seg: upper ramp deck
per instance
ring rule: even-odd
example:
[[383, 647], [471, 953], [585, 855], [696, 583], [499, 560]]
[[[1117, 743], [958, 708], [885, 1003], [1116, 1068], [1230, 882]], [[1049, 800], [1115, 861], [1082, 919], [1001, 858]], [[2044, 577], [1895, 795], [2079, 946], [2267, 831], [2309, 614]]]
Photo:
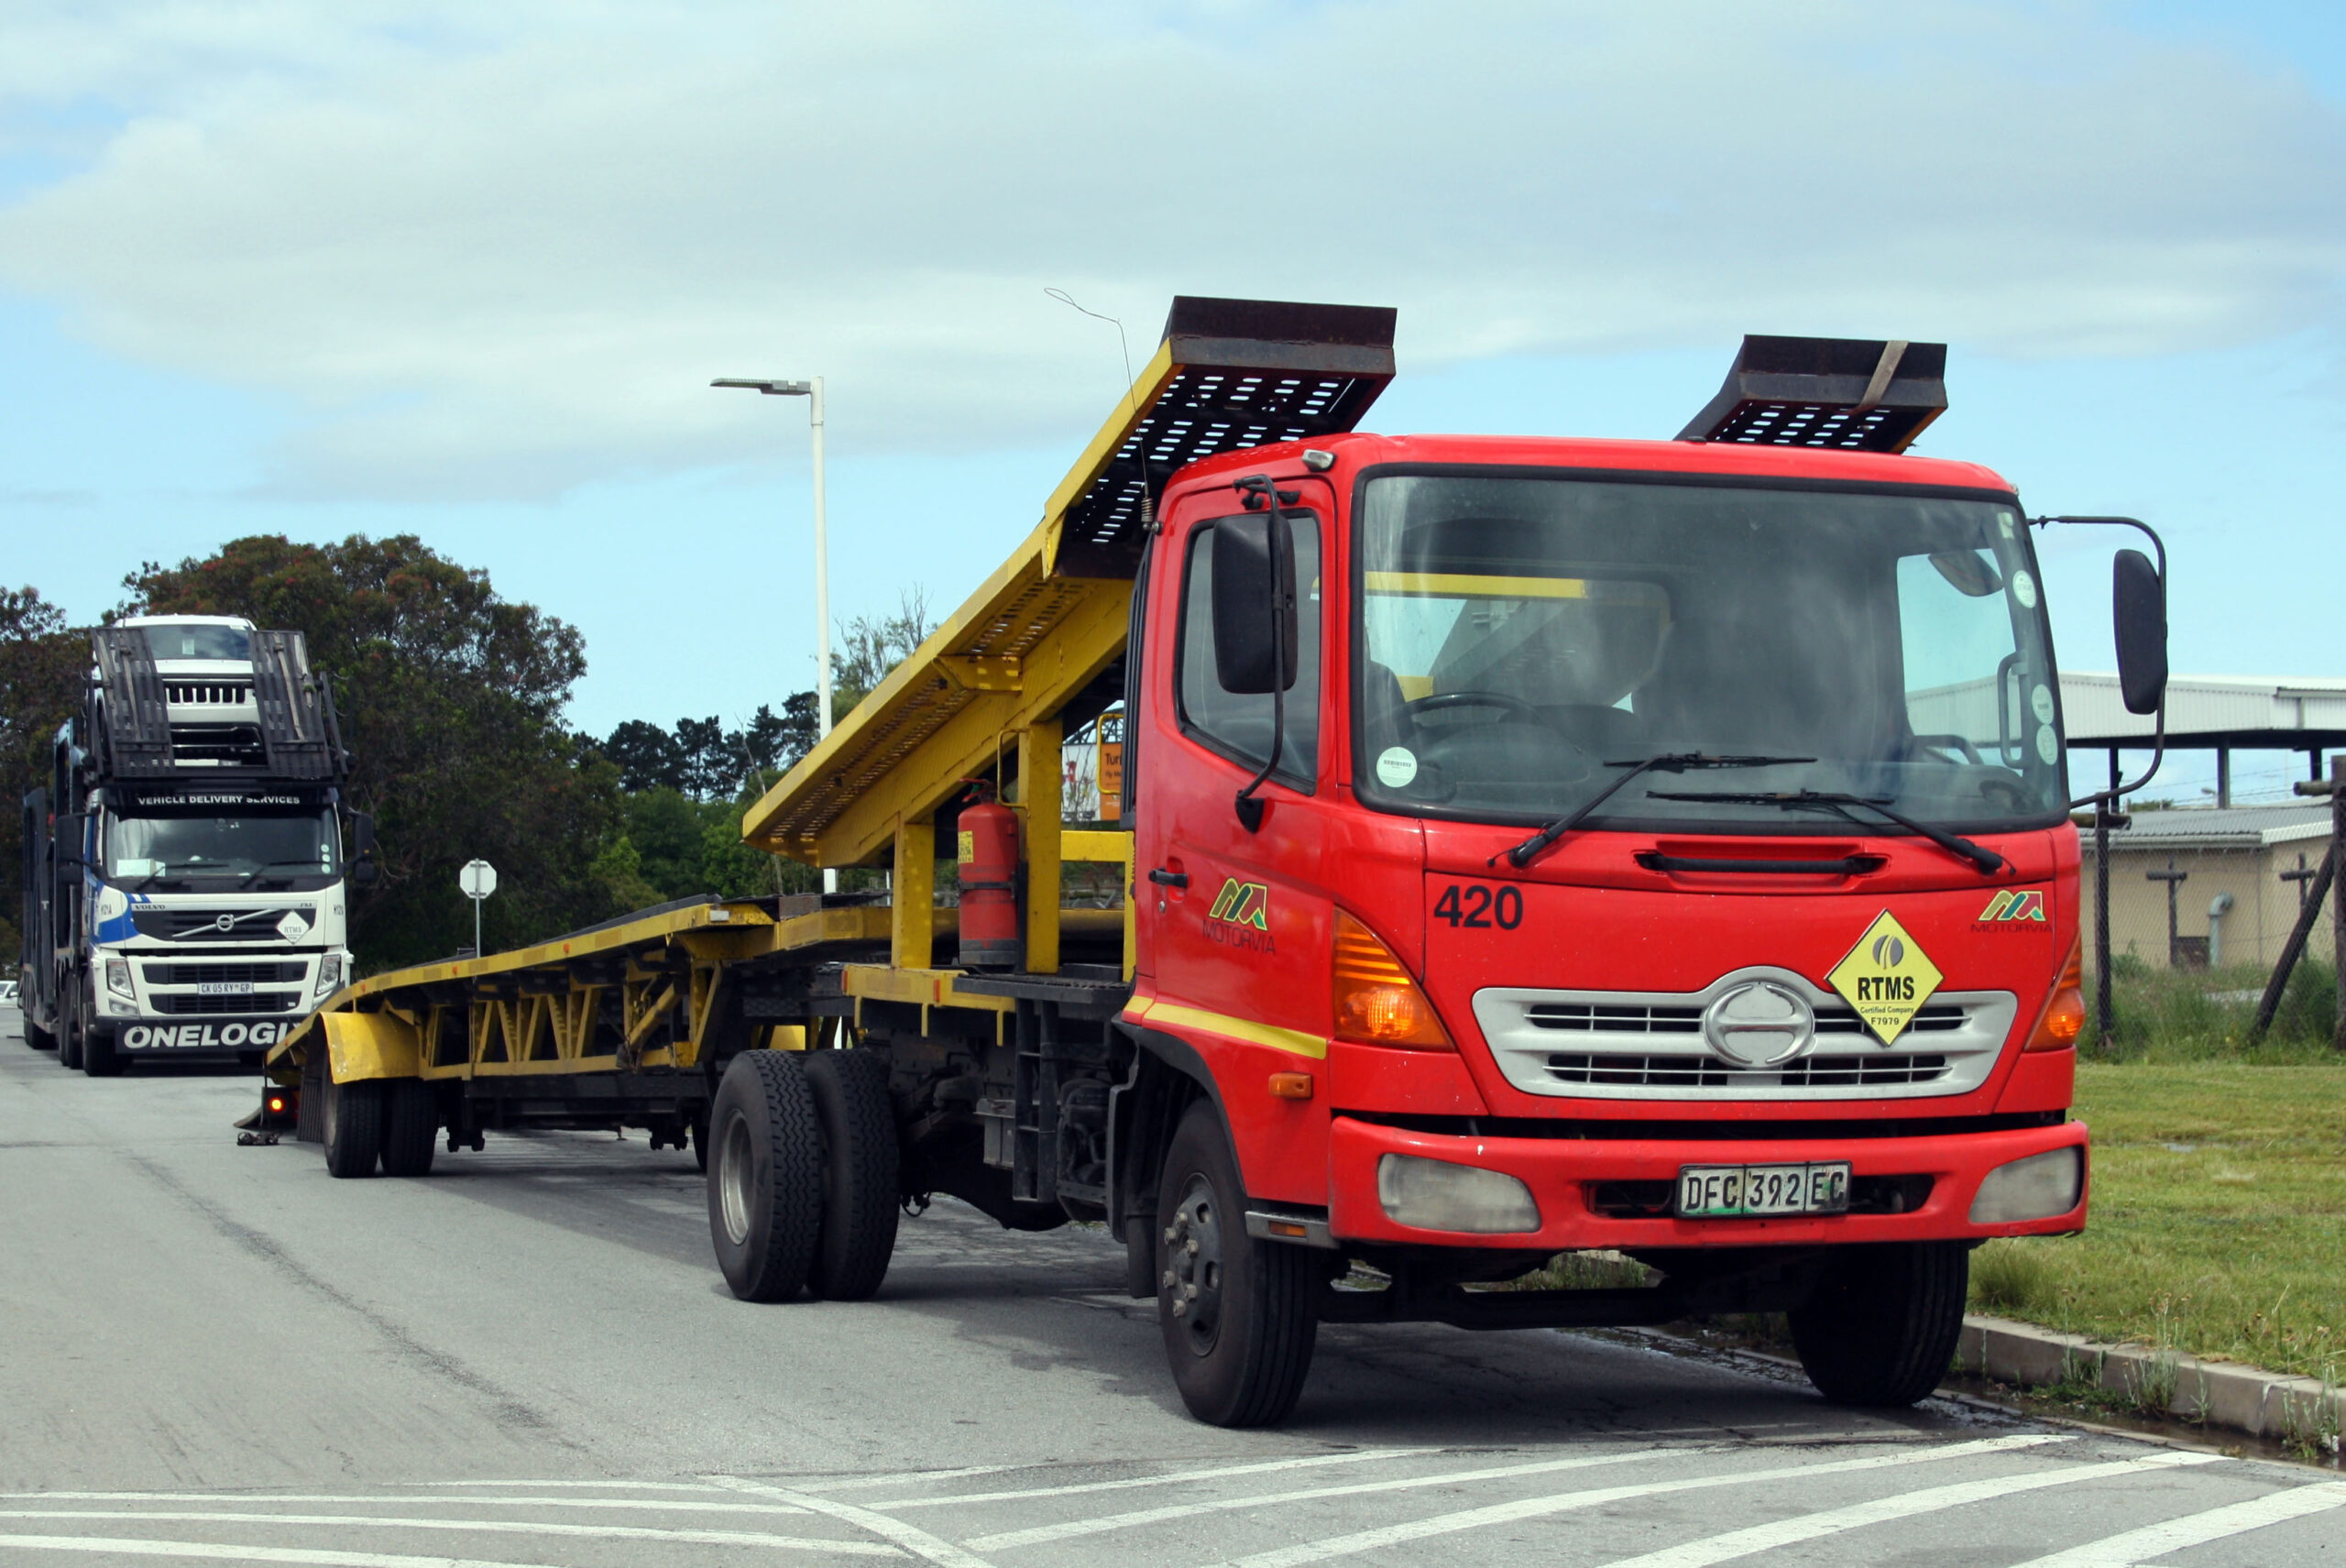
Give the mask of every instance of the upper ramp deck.
[[821, 866], [860, 863], [884, 849], [899, 824], [935, 813], [970, 774], [985, 770], [1007, 738], [1055, 717], [1115, 664], [1124, 644], [1131, 586], [1157, 497], [1181, 466], [1221, 453], [1351, 430], [1394, 375], [1391, 309], [1177, 297], [1157, 352], [1049, 499], [1041, 521], [975, 594], [746, 814], [742, 836], [750, 845]]

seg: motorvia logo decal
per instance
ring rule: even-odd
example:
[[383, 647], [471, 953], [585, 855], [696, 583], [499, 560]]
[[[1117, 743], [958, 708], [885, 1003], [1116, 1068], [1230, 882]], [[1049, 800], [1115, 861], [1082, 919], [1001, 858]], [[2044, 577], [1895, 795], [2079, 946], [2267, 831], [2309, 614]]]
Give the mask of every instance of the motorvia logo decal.
[[241, 1048], [274, 1046], [291, 1028], [290, 1024], [266, 1021], [250, 1023], [236, 1022], [154, 1025], [132, 1025], [123, 1028], [120, 1044], [126, 1049], [200, 1049]]
[[1268, 929], [1269, 894], [1266, 884], [1227, 878], [1203, 919], [1204, 931], [1209, 939], [1234, 948], [1269, 953], [1275, 951]]
[[1885, 1047], [1894, 1043], [1946, 978], [1910, 934], [1886, 908], [1867, 929], [1848, 953], [1826, 974], [1826, 981], [1856, 1011], [1860, 1019]]
[[1973, 922], [1975, 927], [1998, 925], [2012, 927], [2024, 923], [2045, 924], [2047, 920], [2045, 894], [2037, 891], [2014, 892], [2007, 890], [1996, 893]]

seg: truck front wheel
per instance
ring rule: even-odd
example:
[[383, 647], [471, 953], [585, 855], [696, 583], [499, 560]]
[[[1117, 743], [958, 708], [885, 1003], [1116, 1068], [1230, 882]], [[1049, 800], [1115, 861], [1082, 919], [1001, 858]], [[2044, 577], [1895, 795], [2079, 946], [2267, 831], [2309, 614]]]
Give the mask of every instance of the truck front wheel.
[[805, 1064], [796, 1053], [755, 1049], [736, 1056], [720, 1081], [711, 1113], [713, 1148], [707, 1169], [707, 1201], [713, 1245], [722, 1272], [736, 1296], [749, 1301], [780, 1301], [797, 1297], [808, 1284], [821, 1236], [824, 1178], [821, 1132]]
[[323, 1111], [323, 1135], [325, 1161], [330, 1174], [338, 1179], [356, 1179], [374, 1175], [382, 1147], [384, 1101], [382, 1080], [368, 1080], [347, 1082], [333, 1081], [329, 1073]]
[[1789, 1314], [1791, 1332], [1803, 1366], [1818, 1391], [1834, 1403], [1863, 1407], [1906, 1407], [1929, 1395], [1947, 1372], [1960, 1333], [1968, 1286], [1968, 1245], [1961, 1241], [1850, 1246], [1828, 1263], [1807, 1305]]
[[117, 1048], [115, 1032], [110, 1025], [92, 1025], [85, 1028], [82, 1035], [82, 1070], [89, 1077], [117, 1076], [123, 1069], [125, 1063]]
[[1189, 1108], [1172, 1141], [1160, 1180], [1156, 1231], [1160, 1326], [1176, 1385], [1189, 1410], [1203, 1422], [1224, 1427], [1261, 1427], [1284, 1420], [1299, 1398], [1316, 1340], [1321, 1255], [1297, 1246], [1253, 1240], [1247, 1234], [1236, 1164], [1212, 1104], [1201, 1101]]

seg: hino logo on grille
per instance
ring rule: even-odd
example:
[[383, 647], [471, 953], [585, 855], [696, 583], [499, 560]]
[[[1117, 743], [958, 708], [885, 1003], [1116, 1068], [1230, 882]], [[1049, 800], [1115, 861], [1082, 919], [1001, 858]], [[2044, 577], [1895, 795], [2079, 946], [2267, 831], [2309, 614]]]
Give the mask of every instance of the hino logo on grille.
[[1714, 1054], [1731, 1064], [1745, 1069], [1776, 1068], [1802, 1055], [1814, 1040], [1815, 1023], [1812, 1007], [1803, 997], [1782, 985], [1769, 981], [1751, 981], [1734, 986], [1716, 998], [1704, 1012], [1702, 1025], [1705, 1040]]

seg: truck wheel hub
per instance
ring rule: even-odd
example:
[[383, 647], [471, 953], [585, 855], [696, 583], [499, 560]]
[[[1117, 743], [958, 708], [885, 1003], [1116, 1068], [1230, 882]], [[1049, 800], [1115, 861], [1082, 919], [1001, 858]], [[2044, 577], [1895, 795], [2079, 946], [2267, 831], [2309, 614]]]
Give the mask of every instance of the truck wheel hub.
[[1161, 1282], [1169, 1295], [1171, 1314], [1182, 1323], [1193, 1351], [1201, 1355], [1211, 1353], [1218, 1340], [1223, 1282], [1222, 1228], [1219, 1201], [1203, 1176], [1191, 1177], [1165, 1235], [1167, 1265]]

